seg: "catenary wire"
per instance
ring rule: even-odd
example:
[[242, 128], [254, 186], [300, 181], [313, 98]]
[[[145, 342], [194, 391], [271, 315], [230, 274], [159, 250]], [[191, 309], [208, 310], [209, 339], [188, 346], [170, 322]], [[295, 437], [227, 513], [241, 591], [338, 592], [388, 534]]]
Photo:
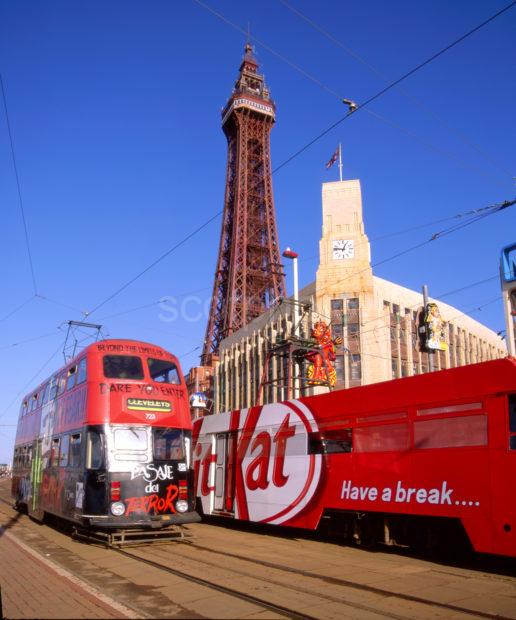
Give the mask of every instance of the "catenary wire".
[[[503, 174], [513, 178], [513, 174], [508, 170], [490, 154], [486, 152], [473, 142], [462, 132], [452, 126], [446, 121], [432, 108], [426, 105], [420, 100], [413, 95], [398, 87], [397, 91], [408, 100], [438, 121], [445, 129], [454, 134], [465, 144], [474, 150]], [[339, 47], [383, 81], [388, 82], [389, 80], [379, 69], [366, 60], [360, 55], [344, 44], [338, 39], [297, 8], [293, 6], [285, 0], [277, 0], [284, 6], [303, 20], [335, 45]]]
[[33, 294], [23, 302], [7, 314], [0, 318], [0, 323], [5, 321], [15, 314], [24, 307], [30, 302], [36, 298], [36, 294]]
[[19, 207], [23, 224], [25, 242], [30, 268], [31, 275], [34, 294], [37, 295], [38, 292], [33, 261], [29, 240], [27, 222], [23, 202], [20, 182], [17, 163], [15, 154], [13, 138], [5, 91], [3, 78], [0, 71], [0, 84], [8, 131], [11, 155], [14, 169], [18, 195], [19, 201]]
[[[384, 94], [443, 54], [502, 14], [516, 4], [516, 0], [505, 7], [430, 57], [388, 85], [359, 105], [354, 112], [350, 112], [327, 128], [321, 133], [291, 155], [278, 166], [271, 171], [273, 175], [287, 165], [324, 136], [354, 113], [380, 97]], [[125, 283], [114, 292], [99, 303], [90, 311], [84, 316], [89, 316], [95, 312], [109, 301], [115, 297], [169, 255], [193, 237], [221, 215], [224, 210], [219, 211], [154, 261], [138, 274]], [[212, 11], [211, 8], [200, 0], [193, 0], [198, 4]]]
[[177, 249], [186, 243], [190, 239], [196, 235], [205, 228], [222, 214], [223, 210], [219, 210], [218, 212], [199, 226], [155, 260], [135, 276], [122, 285], [113, 293], [99, 303], [90, 311], [85, 313], [85, 316], [88, 317], [95, 312], [141, 277], [151, 269], [171, 254]]
[[488, 216], [514, 205], [516, 200], [504, 201], [503, 203], [492, 205], [490, 207], [482, 209], [482, 212], [465, 222], [453, 226], [433, 234], [430, 238], [403, 250], [391, 256], [376, 262], [365, 268], [355, 272], [321, 289], [322, 292], [355, 276], [363, 272], [391, 261], [416, 250], [432, 242], [456, 231], [472, 224]]
[[[296, 158], [358, 110], [368, 105], [446, 52], [514, 6], [516, 1], [511, 3], [436, 53], [403, 75], [357, 106], [353, 112], [349, 112], [341, 118], [332, 124], [289, 157], [273, 170], [272, 174], [276, 173]], [[222, 209], [148, 266], [142, 271], [93, 308], [86, 316], [90, 315], [116, 296], [156, 265], [222, 214]], [[399, 253], [393, 258], [383, 260], [380, 264], [398, 257], [417, 248], [415, 247]], [[37, 290], [33, 270], [32, 269], [35, 294]], [[208, 7], [198, 0], [193, 0], [202, 6]], [[57, 351], [45, 364], [49, 363], [57, 353]], [[30, 256], [30, 248], [27, 243], [27, 248]], [[429, 241], [438, 238], [434, 236]], [[5, 105], [5, 93], [4, 95], [4, 107]], [[0, 418], [5, 414], [1, 413]], [[417, 247], [422, 247], [419, 243]], [[28, 234], [26, 240], [28, 241]]]
[[[244, 34], [263, 48], [272, 54], [277, 57], [306, 78], [342, 102], [343, 98], [341, 94], [329, 87], [320, 80], [298, 65], [278, 52], [254, 35], [249, 35], [246, 30], [233, 22], [221, 13], [200, 0], [193, 0], [198, 4], [227, 24], [236, 30]], [[365, 112], [380, 121], [394, 128], [420, 143], [432, 152], [445, 157], [461, 166], [462, 168], [471, 172], [477, 176], [483, 176], [492, 182], [492, 177], [482, 169], [471, 166], [454, 154], [444, 149], [433, 144], [426, 139], [418, 135], [414, 132], [405, 128], [398, 123], [366, 108]], [[361, 109], [365, 104], [357, 107]], [[506, 182], [502, 185], [506, 188]]]
[[[288, 158], [272, 172], [276, 172], [285, 166], [313, 145], [352, 115], [379, 98], [405, 80], [427, 65], [432, 62], [451, 49], [504, 13], [510, 9], [516, 4], [515, 0], [464, 34], [410, 70], [358, 105], [354, 111], [348, 113], [329, 126]], [[198, 0], [193, 1], [200, 2]]]

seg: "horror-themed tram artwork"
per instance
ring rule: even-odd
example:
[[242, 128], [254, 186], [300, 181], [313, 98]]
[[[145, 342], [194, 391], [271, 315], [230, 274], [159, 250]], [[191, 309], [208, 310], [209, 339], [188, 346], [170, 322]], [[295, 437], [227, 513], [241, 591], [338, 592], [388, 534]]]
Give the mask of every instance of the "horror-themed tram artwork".
[[92, 344], [23, 399], [19, 417], [13, 461], [12, 495], [16, 506], [39, 520], [49, 513], [89, 528], [158, 528], [197, 521], [199, 517], [194, 508], [193, 471], [191, 460], [191, 422], [186, 387], [177, 358], [159, 347], [132, 340], [106, 340]]
[[516, 359], [506, 358], [442, 371], [205, 417], [194, 422], [193, 454], [198, 504], [204, 514], [271, 524], [314, 529], [324, 523], [363, 545], [378, 540], [391, 544], [416, 545], [431, 541], [455, 544], [460, 538], [479, 552], [516, 556], [516, 543], [516, 453]]

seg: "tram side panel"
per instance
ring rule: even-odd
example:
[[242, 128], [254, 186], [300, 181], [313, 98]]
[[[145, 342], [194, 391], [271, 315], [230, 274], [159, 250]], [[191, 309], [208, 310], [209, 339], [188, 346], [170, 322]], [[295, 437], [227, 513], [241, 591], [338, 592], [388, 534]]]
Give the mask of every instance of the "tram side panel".
[[[314, 397], [204, 418], [196, 422], [195, 468], [197, 475], [197, 495], [205, 513], [261, 522], [309, 528], [316, 528], [323, 514], [329, 512], [335, 517], [377, 515], [378, 524], [383, 515], [395, 524], [404, 519], [411, 522], [409, 538], [416, 538], [422, 521], [412, 517], [432, 518], [435, 537], [450, 524], [461, 523], [475, 550], [514, 556], [516, 552], [515, 532], [516, 504], [513, 490], [516, 479], [516, 428], [511, 436], [511, 415], [516, 418], [515, 395], [509, 392], [516, 387], [514, 361], [507, 360], [434, 377], [417, 378], [395, 397], [386, 390], [397, 390], [397, 385], [370, 386], [366, 394], [363, 388]], [[489, 395], [488, 389], [499, 390], [497, 395]]]
[[[91, 346], [66, 368], [57, 373], [29, 397], [35, 401], [21, 410], [16, 442], [12, 493], [16, 504], [27, 509], [32, 516], [41, 519], [46, 512], [94, 527], [161, 526], [199, 520], [194, 508], [193, 471], [191, 460], [191, 423], [184, 382], [175, 358], [158, 347], [133, 341], [105, 341]], [[113, 352], [122, 370], [111, 378], [104, 377], [106, 355]], [[136, 360], [140, 369], [138, 378], [127, 378], [127, 368]]]

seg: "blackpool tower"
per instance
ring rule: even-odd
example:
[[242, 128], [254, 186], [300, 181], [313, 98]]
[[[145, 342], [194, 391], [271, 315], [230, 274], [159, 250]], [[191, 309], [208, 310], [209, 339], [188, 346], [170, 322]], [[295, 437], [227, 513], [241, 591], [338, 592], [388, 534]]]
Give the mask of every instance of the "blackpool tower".
[[222, 113], [222, 127], [228, 142], [227, 166], [223, 216], [219, 250], [211, 303], [202, 356], [202, 364], [210, 364], [211, 354], [217, 354], [221, 340], [241, 328], [266, 311], [273, 301], [285, 296], [285, 282], [280, 260], [272, 187], [270, 149], [270, 132], [275, 120], [275, 107], [253, 54], [250, 43], [245, 45], [245, 53], [233, 91]]

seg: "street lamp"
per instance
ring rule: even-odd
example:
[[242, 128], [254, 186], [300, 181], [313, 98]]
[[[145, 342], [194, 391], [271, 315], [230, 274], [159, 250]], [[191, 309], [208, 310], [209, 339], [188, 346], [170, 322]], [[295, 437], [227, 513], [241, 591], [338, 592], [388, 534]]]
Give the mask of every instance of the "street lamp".
[[[288, 246], [282, 254], [284, 258], [291, 259], [293, 264], [293, 280], [294, 292], [293, 299], [294, 305], [293, 320], [294, 324], [293, 335], [294, 337], [298, 336], [299, 310], [298, 272], [298, 268], [297, 264], [298, 254], [289, 247]], [[299, 392], [299, 380], [294, 370], [293, 396], [296, 398]]]
[[294, 293], [293, 297], [294, 305], [294, 336], [297, 336], [298, 324], [299, 309], [298, 288], [298, 268], [297, 264], [298, 254], [289, 247], [287, 247], [281, 256], [291, 259], [293, 263], [293, 279]]

